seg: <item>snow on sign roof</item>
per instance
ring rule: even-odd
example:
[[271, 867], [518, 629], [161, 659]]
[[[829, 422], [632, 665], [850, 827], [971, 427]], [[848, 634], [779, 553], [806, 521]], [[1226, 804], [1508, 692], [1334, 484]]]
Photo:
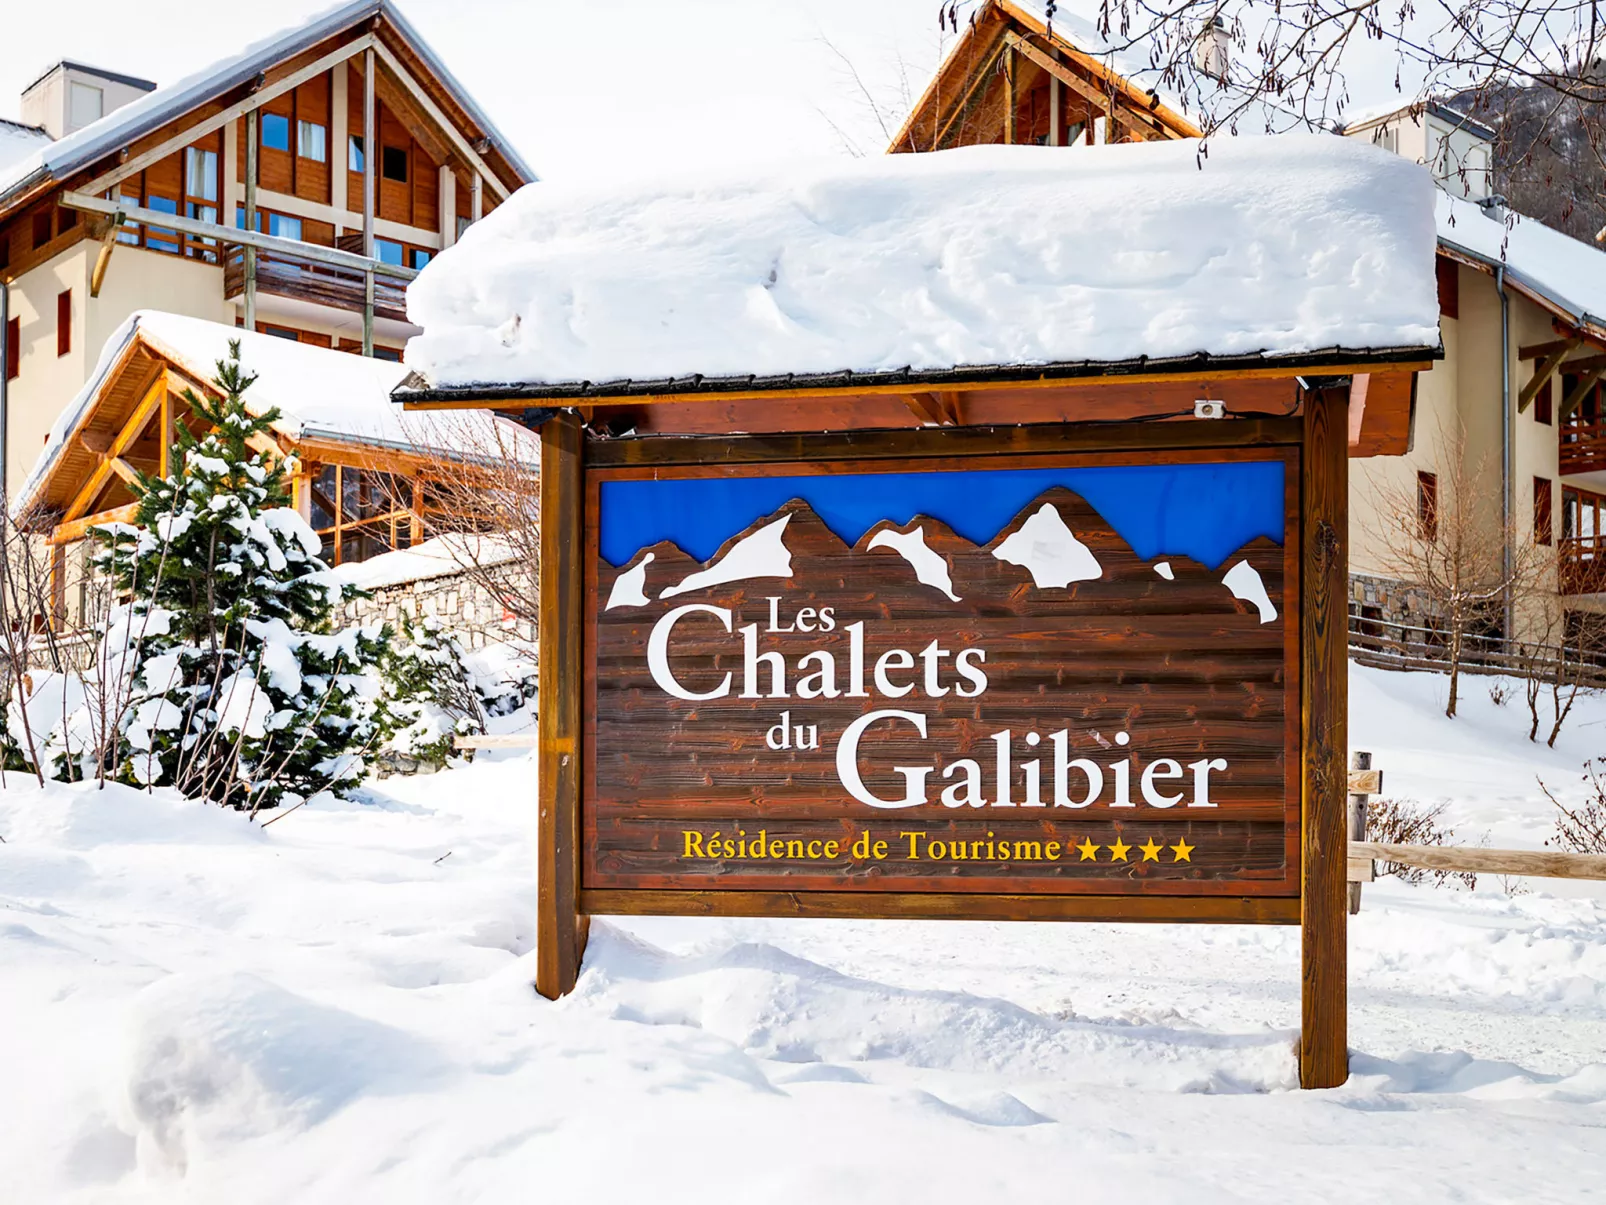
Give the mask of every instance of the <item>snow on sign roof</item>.
[[1238, 357], [1431, 349], [1439, 345], [1432, 182], [1426, 169], [1367, 145], [1326, 135], [1221, 139], [1201, 166], [1195, 141], [1066, 148], [992, 146], [823, 164], [759, 176], [685, 178], [618, 189], [547, 183], [522, 190], [431, 263], [408, 289], [409, 318], [424, 330], [407, 345], [406, 361], [420, 376], [399, 397], [592, 384], [597, 394], [630, 381], [843, 373], [941, 372], [958, 368], [1110, 364], [1146, 357]]
[[538, 437], [516, 424], [480, 410], [455, 412], [450, 423], [431, 421], [440, 416], [404, 413], [390, 402], [390, 395], [407, 371], [401, 364], [307, 345], [208, 321], [161, 312], [137, 311], [107, 341], [95, 369], [75, 399], [63, 410], [18, 495], [14, 513], [26, 514], [74, 435], [92, 415], [102, 391], [124, 351], [137, 338], [199, 383], [212, 382], [218, 361], [228, 357], [230, 340], [240, 340], [243, 367], [258, 378], [245, 395], [248, 408], [259, 415], [276, 406], [282, 413], [272, 428], [293, 441], [316, 439], [382, 449], [482, 456], [490, 448], [515, 448], [533, 464], [538, 458]]
[[15, 193], [45, 177], [59, 179], [126, 145], [203, 103], [252, 80], [261, 71], [371, 17], [382, 15], [404, 38], [512, 166], [527, 180], [536, 179], [533, 173], [406, 20], [390, 0], [346, 0], [242, 49], [176, 82], [154, 90], [85, 127], [17, 159], [7, 160], [0, 149], [0, 208], [9, 203]]
[[1594, 247], [1551, 228], [1538, 221], [1510, 212], [1491, 219], [1475, 202], [1454, 198], [1441, 191], [1437, 199], [1438, 237], [1447, 247], [1492, 269], [1502, 267], [1513, 284], [1527, 289], [1575, 325], [1589, 326], [1606, 335], [1606, 254]]

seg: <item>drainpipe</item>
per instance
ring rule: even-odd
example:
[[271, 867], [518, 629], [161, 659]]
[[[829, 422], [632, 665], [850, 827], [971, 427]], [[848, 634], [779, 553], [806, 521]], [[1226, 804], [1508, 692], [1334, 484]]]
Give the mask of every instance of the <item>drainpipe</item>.
[[9, 284], [0, 280], [0, 506], [8, 505], [9, 499], [7, 478], [9, 405], [8, 389], [11, 366], [7, 359], [9, 352]]
[[1513, 568], [1512, 523], [1513, 434], [1512, 429], [1509, 311], [1509, 296], [1505, 287], [1505, 267], [1501, 265], [1496, 267], [1496, 282], [1500, 297], [1501, 313], [1502, 407], [1502, 570], [1505, 583], [1503, 605], [1504, 639], [1508, 643], [1514, 638], [1514, 601], [1511, 583]]

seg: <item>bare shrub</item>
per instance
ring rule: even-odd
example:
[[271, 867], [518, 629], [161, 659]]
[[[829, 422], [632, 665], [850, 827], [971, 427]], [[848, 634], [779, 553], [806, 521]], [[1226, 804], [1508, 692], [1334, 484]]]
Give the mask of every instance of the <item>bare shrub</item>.
[[1561, 802], [1541, 780], [1539, 786], [1556, 810], [1556, 836], [1546, 840], [1546, 844], [1568, 852], [1591, 854], [1606, 854], [1606, 782], [1602, 776], [1606, 758], [1597, 758], [1585, 763], [1585, 771], [1582, 777], [1588, 788], [1588, 795], [1583, 803], [1572, 809]]
[[[1387, 844], [1437, 846], [1452, 845], [1453, 831], [1441, 825], [1440, 821], [1448, 805], [1444, 803], [1428, 806], [1409, 799], [1377, 798], [1368, 802], [1366, 829], [1368, 841]], [[1442, 885], [1451, 878], [1461, 881], [1469, 890], [1475, 887], [1476, 877], [1473, 873], [1429, 870], [1379, 859], [1378, 874], [1397, 876], [1406, 882], [1416, 884], [1431, 879], [1435, 885]]]
[[1503, 678], [1497, 678], [1492, 681], [1488, 692], [1491, 703], [1497, 707], [1503, 707], [1515, 693], [1511, 684]]

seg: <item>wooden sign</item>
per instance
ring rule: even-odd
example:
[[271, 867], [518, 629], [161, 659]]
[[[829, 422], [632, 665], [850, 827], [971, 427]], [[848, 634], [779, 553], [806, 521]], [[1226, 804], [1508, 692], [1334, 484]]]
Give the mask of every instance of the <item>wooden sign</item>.
[[864, 915], [999, 915], [988, 899], [1009, 898], [1011, 916], [1140, 915], [1152, 919], [1290, 919], [1300, 891], [1299, 450], [1286, 448], [767, 463], [744, 467], [596, 468], [585, 473], [583, 752], [579, 879], [597, 911], [798, 911]]

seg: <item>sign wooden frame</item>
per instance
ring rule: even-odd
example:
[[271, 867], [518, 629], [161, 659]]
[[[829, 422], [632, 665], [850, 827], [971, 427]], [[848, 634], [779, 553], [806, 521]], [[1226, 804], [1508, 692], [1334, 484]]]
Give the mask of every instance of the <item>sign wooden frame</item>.
[[[740, 437], [655, 437], [586, 441], [578, 415], [560, 412], [543, 426], [541, 615], [539, 637], [543, 686], [539, 722], [538, 991], [553, 999], [574, 987], [590, 915], [723, 915], [1264, 923], [1301, 924], [1303, 946], [1301, 1080], [1305, 1086], [1334, 1086], [1347, 1076], [1345, 1009], [1345, 759], [1347, 422], [1345, 389], [1308, 391], [1301, 418], [1204, 422], [870, 431]], [[1300, 703], [1286, 715], [1297, 731], [1298, 763], [1288, 769], [1288, 806], [1299, 808], [1298, 844], [1288, 865], [1295, 877], [1273, 891], [1224, 891], [1193, 894], [1037, 893], [603, 888], [584, 886], [582, 805], [592, 750], [588, 742], [587, 597], [594, 590], [595, 491], [587, 476], [722, 471], [719, 466], [779, 466], [831, 460], [896, 461], [921, 457], [978, 457], [1120, 452], [1179, 458], [1246, 456], [1285, 458], [1286, 486], [1299, 517], [1285, 546], [1288, 589], [1287, 658]]]

